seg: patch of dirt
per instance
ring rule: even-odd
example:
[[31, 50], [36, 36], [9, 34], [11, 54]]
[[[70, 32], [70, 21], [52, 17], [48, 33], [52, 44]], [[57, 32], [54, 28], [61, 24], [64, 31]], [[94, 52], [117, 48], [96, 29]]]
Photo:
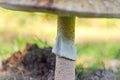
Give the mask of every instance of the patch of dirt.
[[[96, 69], [98, 70], [94, 70], [92, 73], [88, 73], [88, 71], [86, 72], [87, 73], [81, 76], [79, 74], [78, 80], [115, 80], [115, 74], [111, 71], [106, 70], [102, 69]], [[89, 70], [89, 72], [90, 72], [90, 71]]]
[[[23, 52], [19, 51], [15, 52], [11, 57], [6, 60], [3, 60], [2, 63], [2, 68], [0, 70], [0, 80], [54, 80], [55, 63], [56, 59], [55, 61], [55, 56], [56, 55], [52, 54], [51, 50], [52, 48], [50, 47], [41, 49], [35, 44], [27, 44], [26, 47]], [[77, 80], [115, 80], [114, 77], [114, 73], [110, 71], [104, 70], [99, 70], [99, 69], [95, 71], [89, 75], [84, 75], [86, 76], [82, 75], [82, 77], [79, 73], [78, 78]]]
[[[24, 51], [23, 52], [19, 51], [15, 52], [11, 57], [6, 60], [3, 60], [2, 64], [2, 68], [1, 71], [3, 75], [3, 72], [6, 76], [6, 74], [9, 75], [17, 76], [17, 75], [25, 77], [27, 77], [25, 76], [33, 78], [35, 80], [35, 79], [40, 80], [53, 80], [54, 76], [55, 62], [55, 55], [51, 53], [51, 47], [42, 49], [38, 48], [38, 46], [34, 44], [35, 45], [29, 44], [28, 43]], [[14, 79], [9, 79], [12, 80]]]

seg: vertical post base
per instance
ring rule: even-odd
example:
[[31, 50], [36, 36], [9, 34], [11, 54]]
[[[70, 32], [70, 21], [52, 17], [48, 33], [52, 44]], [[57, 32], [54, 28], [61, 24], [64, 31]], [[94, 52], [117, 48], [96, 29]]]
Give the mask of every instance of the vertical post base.
[[67, 59], [62, 57], [56, 56], [56, 65], [55, 76], [55, 80], [74, 80], [75, 78], [75, 61]]

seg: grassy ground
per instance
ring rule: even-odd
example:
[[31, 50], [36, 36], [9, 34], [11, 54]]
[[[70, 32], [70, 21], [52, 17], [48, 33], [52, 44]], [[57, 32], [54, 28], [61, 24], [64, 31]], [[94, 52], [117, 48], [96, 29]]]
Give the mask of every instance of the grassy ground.
[[[77, 18], [76, 23], [76, 38], [75, 38], [77, 49], [78, 50], [77, 53], [78, 57], [76, 61], [76, 65], [81, 67], [81, 66], [85, 68], [90, 68], [94, 69], [99, 67], [100, 68], [111, 68], [115, 70], [116, 71], [120, 71], [119, 63], [120, 57], [120, 28], [119, 23], [120, 25], [120, 20], [118, 19], [91, 19]], [[40, 46], [38, 47], [53, 46], [56, 36], [57, 27], [56, 21], [57, 23], [56, 17], [55, 15], [33, 13], [15, 12], [2, 9], [0, 9], [0, 58], [3, 59], [9, 57], [14, 51], [21, 50], [24, 48], [25, 44], [29, 42], [38, 44]], [[117, 65], [117, 69], [116, 67]]]

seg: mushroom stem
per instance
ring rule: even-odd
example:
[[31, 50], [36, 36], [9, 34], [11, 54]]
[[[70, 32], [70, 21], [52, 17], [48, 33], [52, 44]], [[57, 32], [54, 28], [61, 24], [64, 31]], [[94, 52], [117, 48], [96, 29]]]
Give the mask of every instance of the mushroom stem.
[[75, 17], [65, 16], [58, 16], [58, 32], [56, 44], [53, 49], [53, 52], [57, 55], [56, 57], [56, 61], [55, 76], [55, 80], [74, 80], [75, 78], [75, 61], [74, 61], [76, 58], [76, 51], [74, 43], [75, 23]]
[[58, 29], [56, 43], [53, 48], [52, 51], [54, 53], [59, 56], [67, 58], [72, 60], [76, 60], [76, 48], [74, 43], [75, 29], [75, 17], [65, 16], [58, 16], [58, 22], [57, 20], [58, 24]]

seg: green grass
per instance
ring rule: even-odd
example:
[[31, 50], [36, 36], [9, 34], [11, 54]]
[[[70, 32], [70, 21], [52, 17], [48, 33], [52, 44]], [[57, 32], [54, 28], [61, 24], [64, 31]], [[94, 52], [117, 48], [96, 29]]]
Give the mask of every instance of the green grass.
[[36, 38], [28, 40], [24, 39], [21, 37], [17, 37], [17, 38], [12, 41], [13, 42], [8, 42], [0, 41], [0, 59], [9, 58], [7, 57], [12, 56], [10, 55], [16, 51], [21, 50], [22, 52], [25, 47], [27, 43], [37, 44], [38, 46], [38, 47], [42, 48], [52, 46], [50, 45], [46, 42], [44, 42], [37, 38], [35, 39]]
[[78, 53], [77, 51], [78, 55], [78, 56], [85, 55], [89, 55], [93, 56], [97, 58], [101, 57], [102, 58], [103, 57], [104, 58], [119, 59], [120, 57], [120, 43], [88, 43], [86, 44], [80, 44], [82, 45], [78, 44], [77, 43], [77, 47]]
[[[114, 59], [119, 60], [120, 58], [120, 47], [119, 43], [88, 43], [84, 44], [76, 44], [77, 50], [77, 54], [78, 58], [76, 62], [78, 66], [80, 64], [84, 65], [83, 63], [89, 67], [95, 69], [99, 67], [100, 68], [105, 68], [104, 62], [106, 61], [104, 60], [110, 60]], [[41, 40], [37, 38], [35, 39], [30, 39], [29, 41], [22, 38], [23, 37], [18, 37], [14, 40], [12, 40], [14, 41], [10, 43], [6, 43], [1, 41], [0, 44], [1, 45], [0, 48], [0, 58], [6, 58], [10, 56], [13, 52], [20, 50], [22, 51], [25, 47], [26, 44], [29, 43], [37, 44], [40, 48], [48, 47], [52, 45], [49, 45], [49, 43], [41, 41]], [[79, 64], [79, 60], [81, 61]]]
[[77, 44], [77, 52], [78, 58], [76, 62], [76, 63], [79, 67], [79, 63], [81, 66], [81, 64], [87, 68], [93, 69], [93, 70], [98, 68], [107, 69], [105, 68], [110, 69], [112, 68], [110, 67], [105, 67], [109, 65], [107, 64], [111, 62], [110, 61], [114, 60], [118, 60], [119, 62], [120, 58], [120, 45], [119, 45], [120, 43], [88, 43], [86, 44]]

